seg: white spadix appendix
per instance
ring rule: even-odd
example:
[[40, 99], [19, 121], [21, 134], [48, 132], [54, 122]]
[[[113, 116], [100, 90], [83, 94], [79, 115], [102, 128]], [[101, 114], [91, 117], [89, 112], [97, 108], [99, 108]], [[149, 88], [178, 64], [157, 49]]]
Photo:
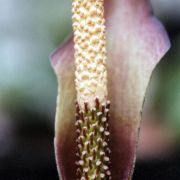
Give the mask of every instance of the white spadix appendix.
[[72, 4], [72, 16], [73, 36], [52, 54], [51, 58], [51, 62], [58, 79], [58, 91], [55, 130], [55, 143], [56, 161], [60, 179], [65, 180], [102, 180], [110, 179], [117, 180], [129, 180], [132, 176], [135, 160], [139, 126], [140, 126], [142, 106], [147, 86], [153, 70], [159, 61], [169, 49], [170, 45], [168, 37], [161, 23], [153, 16], [149, 0], [74, 0]]

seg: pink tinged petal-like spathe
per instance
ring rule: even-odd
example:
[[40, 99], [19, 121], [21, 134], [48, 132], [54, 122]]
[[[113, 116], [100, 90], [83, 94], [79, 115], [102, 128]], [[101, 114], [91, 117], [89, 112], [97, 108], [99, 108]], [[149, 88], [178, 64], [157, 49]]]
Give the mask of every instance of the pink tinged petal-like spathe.
[[76, 140], [75, 142], [76, 136], [74, 123], [75, 115], [74, 105], [75, 103], [75, 95], [74, 74], [75, 70], [73, 58], [73, 44], [70, 38], [64, 45], [56, 50], [51, 56], [51, 62], [58, 79], [58, 92], [56, 112], [55, 131], [55, 137], [54, 141], [55, 145], [55, 150], [57, 166], [59, 175], [61, 179], [66, 180], [74, 179], [76, 170], [75, 169], [75, 154]]
[[156, 65], [169, 48], [170, 46], [168, 37], [162, 25], [152, 14], [151, 7], [148, 0], [113, 0], [109, 1], [106, 1], [106, 18], [108, 45], [108, 72], [109, 76], [108, 83], [108, 90], [111, 103], [111, 110], [110, 114], [111, 120], [110, 126], [111, 136], [111, 146], [112, 152], [111, 157], [112, 179], [121, 179], [126, 180], [131, 176], [135, 159], [138, 132], [140, 124], [142, 107], [145, 94], [151, 74]]
[[[133, 168], [135, 159], [138, 131], [140, 124], [142, 106], [147, 86], [152, 72], [157, 63], [169, 48], [169, 41], [166, 33], [163, 27], [152, 14], [150, 5], [148, 0], [106, 0], [105, 3], [107, 42], [108, 58], [107, 66], [108, 70], [108, 86], [109, 98], [111, 102], [111, 111], [110, 128], [111, 134], [110, 138], [111, 160], [111, 165], [112, 179], [117, 180], [127, 180], [131, 178]], [[75, 140], [74, 113], [74, 103], [76, 95], [74, 84], [74, 76], [75, 68], [73, 54], [73, 43], [71, 38], [62, 48], [57, 49], [51, 57], [53, 67], [56, 73], [58, 80], [58, 92], [55, 129], [55, 142], [56, 158], [58, 169], [61, 179], [70, 180], [75, 179], [75, 174], [76, 170], [75, 163], [75, 150], [76, 144]]]

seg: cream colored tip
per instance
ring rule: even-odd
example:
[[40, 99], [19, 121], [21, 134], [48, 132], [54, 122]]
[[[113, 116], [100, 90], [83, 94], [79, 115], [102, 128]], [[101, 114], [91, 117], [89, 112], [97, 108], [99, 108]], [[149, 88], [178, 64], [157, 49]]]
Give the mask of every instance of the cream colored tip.
[[84, 106], [84, 102], [88, 102], [90, 108], [94, 108], [94, 101], [97, 96], [100, 102], [105, 104], [107, 97], [107, 81], [106, 58], [107, 58], [106, 51], [105, 28], [104, 11], [103, 0], [73, 0], [73, 8], [72, 10], [73, 14], [72, 21], [73, 19], [74, 41], [76, 71], [75, 74], [76, 79], [75, 80], [77, 95], [77, 100], [81, 108], [85, 107]]

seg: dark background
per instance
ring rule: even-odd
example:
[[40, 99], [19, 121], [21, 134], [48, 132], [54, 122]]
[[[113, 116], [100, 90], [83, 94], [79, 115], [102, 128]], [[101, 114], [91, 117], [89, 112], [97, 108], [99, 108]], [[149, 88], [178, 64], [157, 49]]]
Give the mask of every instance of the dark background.
[[[71, 31], [71, 1], [67, 0], [0, 0], [0, 180], [54, 180], [58, 179], [55, 162], [53, 142], [54, 132], [54, 122], [57, 88], [56, 78], [50, 65], [48, 57], [51, 52], [60, 44]], [[180, 148], [179, 144], [180, 134], [180, 0], [153, 0], [152, 2], [155, 13], [164, 24], [171, 39], [172, 47], [157, 67], [154, 73], [148, 89], [140, 139], [137, 161], [133, 180], [180, 180]]]

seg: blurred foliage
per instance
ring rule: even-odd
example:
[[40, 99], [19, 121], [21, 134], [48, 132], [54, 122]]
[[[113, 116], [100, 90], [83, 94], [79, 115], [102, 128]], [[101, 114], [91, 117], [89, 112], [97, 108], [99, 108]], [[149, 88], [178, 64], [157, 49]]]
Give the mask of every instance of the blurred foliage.
[[172, 47], [165, 57], [164, 58], [157, 67], [154, 75], [152, 79], [152, 82], [155, 78], [156, 80], [156, 89], [154, 95], [155, 95], [154, 102], [152, 105], [153, 111], [159, 114], [164, 121], [171, 128], [179, 135], [180, 135], [180, 82], [180, 50], [180, 34], [179, 34], [173, 39], [172, 40]]
[[5, 0], [7, 1], [0, 0], [0, 24], [1, 28], [0, 35], [0, 57], [1, 61], [0, 72], [0, 106], [4, 106], [12, 111], [19, 111], [22, 107], [49, 116], [54, 112], [55, 107], [56, 85], [56, 80], [48, 58], [50, 54], [54, 49], [67, 35], [71, 31], [70, 10], [71, 2], [66, 0], [29, 0], [31, 1], [23, 0]]

